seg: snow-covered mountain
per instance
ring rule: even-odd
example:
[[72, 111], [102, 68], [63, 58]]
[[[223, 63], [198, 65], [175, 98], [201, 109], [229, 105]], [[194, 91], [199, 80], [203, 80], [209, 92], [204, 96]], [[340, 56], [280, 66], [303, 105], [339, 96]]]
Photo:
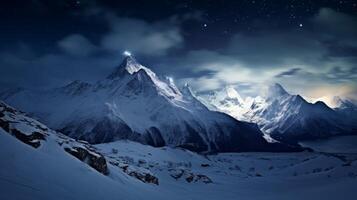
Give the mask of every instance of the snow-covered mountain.
[[354, 197], [356, 193], [355, 187], [357, 180], [357, 155], [352, 153], [342, 153], [336, 149], [329, 153], [308, 152], [292, 153], [263, 153], [259, 152], [241, 153], [221, 153], [210, 155], [201, 155], [184, 149], [167, 147], [157, 148], [130, 141], [119, 141], [94, 145], [70, 138], [29, 117], [24, 113], [0, 102], [0, 156], [2, 164], [0, 166], [0, 199], [52, 200], [75, 199], [97, 200], [102, 199], [148, 199], [163, 200], [168, 198], [178, 200], [183, 198], [195, 200], [204, 199], [210, 200], [223, 199], [234, 199], [238, 196], [242, 199], [303, 199], [314, 200], [319, 198], [328, 199], [338, 199], [343, 195], [349, 197]]
[[335, 96], [332, 101], [335, 106], [332, 108], [339, 111], [346, 111], [353, 112], [357, 112], [357, 103], [353, 100], [346, 98], [342, 98], [338, 96]]
[[208, 94], [203, 95], [199, 98], [202, 102], [204, 104], [210, 109], [223, 112], [226, 113], [239, 120], [246, 120], [245, 116], [244, 118], [244, 113], [246, 113], [249, 109], [249, 99], [245, 100], [240, 96], [233, 86], [228, 86], [220, 90], [211, 92]]
[[105, 79], [93, 84], [77, 81], [72, 82], [66, 86], [46, 91], [37, 92], [29, 90], [23, 90], [13, 91], [9, 94], [3, 93], [4, 100], [14, 106], [29, 113], [52, 128], [58, 130], [71, 137], [88, 141], [92, 143], [98, 143], [109, 142], [122, 139], [127, 139], [137, 141], [154, 146], [179, 146], [199, 152], [211, 151], [271, 151], [290, 150], [290, 148], [278, 143], [271, 144], [263, 138], [263, 134], [255, 124], [239, 121], [223, 113], [210, 111], [193, 96], [188, 85], [180, 91], [170, 79], [161, 79], [150, 69], [140, 64], [132, 56], [127, 56], [121, 64]]
[[[340, 109], [331, 109], [324, 103], [320, 101], [313, 103], [309, 103], [299, 95], [291, 95], [279, 84], [273, 84], [268, 89], [264, 98], [258, 97], [250, 101], [245, 101], [247, 104], [242, 106], [240, 102], [235, 106], [229, 106], [226, 112], [225, 108], [220, 107], [221, 104], [214, 101], [209, 101], [221, 111], [231, 115], [239, 119], [243, 119], [250, 122], [257, 123], [262, 131], [277, 140], [294, 143], [300, 140], [315, 139], [338, 135], [352, 134], [356, 133], [357, 127], [352, 121], [351, 118], [344, 118], [342, 112], [343, 108], [350, 110], [352, 105], [347, 102], [341, 103]], [[241, 108], [247, 108], [243, 112], [239, 112]], [[237, 113], [241, 116], [237, 117], [232, 113]], [[356, 115], [356, 113], [352, 114], [350, 112], [350, 117]]]

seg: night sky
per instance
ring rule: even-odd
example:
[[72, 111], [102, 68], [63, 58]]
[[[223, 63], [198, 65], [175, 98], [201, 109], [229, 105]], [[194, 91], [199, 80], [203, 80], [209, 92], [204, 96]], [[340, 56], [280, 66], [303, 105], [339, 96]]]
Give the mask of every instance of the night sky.
[[226, 85], [234, 85], [243, 96], [253, 96], [260, 94], [262, 86], [272, 82], [278, 82], [285, 86], [291, 93], [300, 93], [308, 98], [331, 97], [337, 95], [357, 98], [357, 1], [349, 0], [334, 1], [324, 0], [319, 1], [305, 0], [247, 0], [165, 1], [87, 1], [83, 0], [73, 1], [46, 1], [36, 0], [20, 1], [1, 1], [0, 12], [0, 85], [2, 89], [17, 87], [40, 89], [60, 86], [77, 79], [92, 82], [102, 79], [116, 67], [123, 58], [122, 52], [127, 49], [143, 64], [149, 67], [159, 74], [171, 76], [178, 85], [188, 82], [196, 92], [204, 92], [220, 88]]

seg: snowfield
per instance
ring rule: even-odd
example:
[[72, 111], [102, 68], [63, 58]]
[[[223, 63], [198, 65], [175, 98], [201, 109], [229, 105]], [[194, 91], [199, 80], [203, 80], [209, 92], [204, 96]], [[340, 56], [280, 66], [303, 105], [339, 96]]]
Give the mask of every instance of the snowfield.
[[[109, 162], [115, 160], [123, 165], [127, 165], [139, 173], [148, 171], [158, 178], [159, 184], [145, 183], [125, 173], [117, 166], [109, 164], [109, 175], [105, 176], [65, 152], [55, 143], [49, 143], [43, 148], [36, 149], [24, 144], [12, 137], [1, 129], [0, 134], [0, 156], [3, 163], [0, 167], [0, 199], [153, 199], [210, 199], [341, 199], [352, 199], [357, 193], [357, 154], [334, 154], [305, 152], [297, 153], [228, 153], [204, 156], [185, 150], [165, 147], [157, 148], [129, 141], [120, 141], [96, 146], [97, 150], [104, 155]], [[205, 182], [207, 179], [197, 179], [198, 175], [206, 176], [213, 182]], [[193, 173], [193, 181], [189, 181]]]

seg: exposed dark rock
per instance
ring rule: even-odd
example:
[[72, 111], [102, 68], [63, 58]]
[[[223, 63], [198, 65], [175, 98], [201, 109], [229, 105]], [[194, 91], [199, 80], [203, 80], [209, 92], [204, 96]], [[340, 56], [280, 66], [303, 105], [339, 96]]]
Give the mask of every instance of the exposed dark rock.
[[185, 179], [186, 181], [190, 183], [191, 182], [194, 180], [194, 174], [190, 173]]
[[[10, 127], [9, 122], [5, 121], [0, 118], [0, 127], [4, 129], [7, 133], [8, 132], [10, 131]], [[0, 114], [4, 114], [2, 113], [0, 113]]]
[[179, 178], [184, 178], [188, 183], [195, 182], [201, 182], [206, 184], [214, 182], [207, 176], [202, 174], [195, 174], [189, 171], [182, 169], [171, 169], [170, 172], [170, 176], [177, 180], [181, 179]]
[[171, 173], [170, 172], [170, 176], [177, 180], [183, 176], [184, 172], [184, 170], [170, 170], [175, 172]]
[[157, 185], [159, 184], [158, 179], [158, 178], [150, 174], [146, 173], [141, 173], [134, 171], [130, 172], [129, 171], [128, 175], [132, 176], [140, 180], [145, 183], [152, 183]]
[[28, 135], [27, 135], [16, 129], [11, 129], [10, 131], [12, 135], [14, 135], [16, 138], [25, 143], [32, 146], [32, 147], [37, 148], [41, 145], [40, 140], [45, 140], [45, 135], [41, 133], [37, 132], [33, 132], [32, 134]]
[[95, 152], [92, 152], [84, 148], [80, 147], [75, 147], [71, 148], [67, 147], [63, 149], [80, 160], [86, 163], [95, 169], [99, 172], [105, 175], [107, 175], [109, 174], [107, 166], [106, 159], [101, 155]]
[[208, 176], [200, 174], [197, 174], [196, 177], [195, 182], [201, 181], [202, 182], [208, 184], [208, 183], [212, 183], [212, 181]]
[[150, 183], [154, 184], [159, 185], [159, 181], [158, 178], [153, 175], [149, 173], [144, 172], [137, 170], [139, 171], [136, 171], [128, 167], [130, 166], [126, 165], [121, 165], [116, 161], [111, 161], [110, 163], [116, 166], [117, 166], [123, 170], [123, 172], [145, 183]]
[[[6, 131], [6, 132], [15, 137], [22, 142], [31, 146], [37, 148], [41, 145], [41, 141], [45, 141], [47, 136], [53, 134], [53, 136], [57, 137], [56, 142], [61, 146], [65, 146], [64, 150], [90, 166], [95, 169], [102, 174], [107, 175], [108, 171], [107, 165], [105, 157], [95, 151], [94, 147], [90, 146], [87, 142], [81, 141], [76, 141], [50, 129], [38, 122], [32, 119], [27, 117], [25, 114], [10, 107], [0, 101], [0, 127]], [[24, 125], [33, 128], [37, 131], [28, 132], [24, 132], [20, 129], [16, 128], [15, 124]]]

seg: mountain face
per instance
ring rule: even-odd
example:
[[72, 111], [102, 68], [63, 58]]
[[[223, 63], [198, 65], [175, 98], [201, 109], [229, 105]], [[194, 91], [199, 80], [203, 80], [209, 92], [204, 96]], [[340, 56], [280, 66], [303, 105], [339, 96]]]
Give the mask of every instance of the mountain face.
[[45, 123], [50, 127], [76, 139], [86, 140], [91, 143], [104, 143], [122, 139], [127, 139], [155, 146], [180, 146], [197, 152], [232, 151], [272, 151], [291, 150], [291, 148], [278, 143], [273, 144], [269, 143], [263, 138], [263, 134], [255, 124], [239, 121], [225, 114], [208, 110], [204, 105], [193, 96], [188, 85], [179, 90], [169, 78], [163, 80], [148, 68], [141, 65], [134, 58], [127, 56], [119, 67], [105, 79], [92, 84], [79, 81], [75, 81], [63, 87], [40, 92], [36, 92], [28, 90], [20, 90], [9, 94], [3, 93], [4, 100], [10, 104], [29, 113], [34, 117]]
[[[277, 140], [292, 143], [302, 140], [315, 139], [338, 135], [353, 134], [356, 130], [356, 126], [351, 122], [350, 118], [346, 119], [340, 110], [334, 110], [328, 107], [327, 105], [320, 101], [313, 104], [308, 102], [299, 95], [290, 95], [280, 84], [274, 84], [269, 87], [265, 98], [259, 97], [256, 98], [251, 101], [246, 101], [246, 105], [236, 105], [242, 107], [250, 107], [243, 112], [232, 111], [227, 112], [223, 109], [220, 110], [229, 114], [233, 112], [239, 113], [242, 116], [236, 117], [247, 121], [257, 123], [262, 131], [268, 134], [273, 138]], [[214, 105], [218, 104], [214, 101], [210, 101]], [[349, 109], [352, 107], [348, 103]], [[229, 107], [234, 109], [234, 106]]]
[[333, 98], [333, 102], [335, 106], [334, 109], [334, 110], [339, 111], [344, 111], [353, 113], [357, 113], [357, 105], [355, 101], [349, 99], [343, 98], [336, 96]]
[[235, 87], [228, 86], [223, 89], [218, 91], [214, 91], [201, 97], [200, 100], [210, 109], [223, 112], [226, 113], [239, 120], [246, 120], [243, 114], [248, 111], [249, 107], [247, 102], [242, 98], [234, 88]]

